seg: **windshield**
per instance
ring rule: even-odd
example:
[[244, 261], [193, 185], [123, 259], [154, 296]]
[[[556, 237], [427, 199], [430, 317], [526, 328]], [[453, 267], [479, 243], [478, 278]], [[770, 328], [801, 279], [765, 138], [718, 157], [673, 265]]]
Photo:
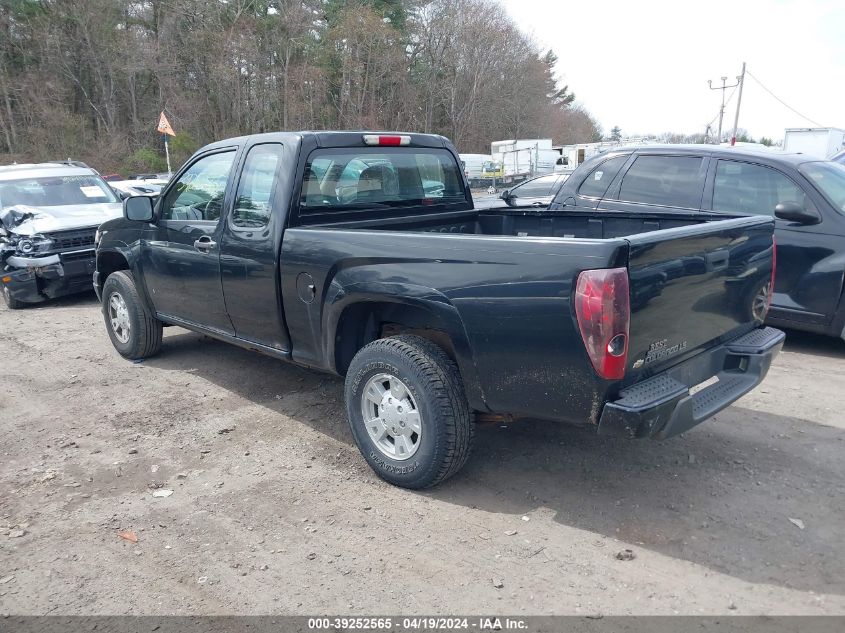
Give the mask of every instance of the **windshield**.
[[840, 213], [845, 214], [845, 165], [832, 162], [813, 162], [801, 165], [799, 169], [817, 188]]
[[448, 151], [436, 149], [357, 148], [317, 150], [311, 154], [306, 168], [300, 204], [303, 213], [317, 213], [330, 211], [436, 205], [466, 202], [466, 196], [457, 161]]
[[92, 175], [75, 175], [71, 176], [56, 176], [20, 179], [0, 182], [0, 208], [19, 205], [25, 205], [37, 207], [106, 203], [112, 203], [117, 201], [113, 192], [99, 177]]

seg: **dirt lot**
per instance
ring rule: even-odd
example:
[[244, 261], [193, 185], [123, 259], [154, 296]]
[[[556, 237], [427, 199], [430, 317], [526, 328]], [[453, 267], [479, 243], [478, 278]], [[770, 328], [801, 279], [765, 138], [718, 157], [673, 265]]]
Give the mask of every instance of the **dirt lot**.
[[[726, 613], [845, 614], [845, 448], [841, 396], [845, 391], [845, 342], [793, 333], [764, 386], [698, 429], [668, 442], [631, 442], [544, 422], [480, 426], [476, 451], [463, 472], [436, 490], [416, 493], [390, 487], [372, 474], [354, 448], [341, 407], [342, 381], [271, 360], [176, 328], [168, 328], [161, 356], [136, 365], [120, 358], [109, 344], [93, 295], [14, 312], [0, 308], [0, 613], [33, 614], [501, 613], [528, 614]], [[137, 533], [136, 545], [117, 536], [121, 530]], [[632, 549], [634, 560], [617, 560], [617, 552]], [[153, 489], [172, 489], [170, 497], [154, 498]]]

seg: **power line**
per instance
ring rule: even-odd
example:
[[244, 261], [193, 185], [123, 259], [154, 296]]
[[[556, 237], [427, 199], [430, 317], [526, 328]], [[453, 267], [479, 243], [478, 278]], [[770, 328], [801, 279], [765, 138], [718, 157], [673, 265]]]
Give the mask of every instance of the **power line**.
[[762, 88], [780, 103], [788, 109], [802, 118], [812, 123], [818, 127], [823, 127], [822, 125], [802, 114], [787, 104], [764, 85], [763, 85], [761, 81], [753, 75], [749, 70], [745, 72]]

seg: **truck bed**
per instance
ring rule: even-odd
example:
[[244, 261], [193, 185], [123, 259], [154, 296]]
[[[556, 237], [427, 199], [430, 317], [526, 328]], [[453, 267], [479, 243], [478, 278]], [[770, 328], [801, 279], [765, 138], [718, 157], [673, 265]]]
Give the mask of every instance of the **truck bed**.
[[[597, 423], [602, 403], [625, 388], [761, 325], [748, 310], [754, 296], [772, 278], [772, 217], [739, 217], [699, 214], [694, 217], [655, 213], [498, 210], [463, 211], [418, 217], [376, 218], [287, 229], [281, 257], [293, 271], [310, 270], [323, 300], [309, 304], [306, 316], [296, 304], [296, 278], [283, 272], [283, 292], [289, 329], [303, 342], [293, 355], [306, 364], [318, 364], [336, 353], [322, 345], [317, 334], [333, 323], [332, 304], [353, 301], [352, 293], [373, 297], [391, 293], [416, 296], [421, 305], [431, 305], [447, 314], [439, 319], [450, 319], [467, 333], [468, 349], [454, 351], [462, 370], [479, 371], [478, 377], [465, 382], [481, 386], [472, 403], [477, 409]], [[580, 341], [572, 300], [578, 274], [587, 269], [628, 268], [631, 309], [628, 363], [624, 379], [610, 383], [582, 372], [588, 360]]]
[[421, 218], [412, 216], [383, 219], [363, 219], [359, 221], [330, 224], [321, 223], [322, 227], [345, 229], [411, 232], [428, 232], [451, 234], [527, 237], [550, 237], [596, 239], [605, 239], [630, 236], [655, 231], [694, 225], [741, 216], [701, 213], [694, 216], [681, 216], [674, 214], [615, 212], [560, 211], [516, 209], [500, 208], [454, 212]]

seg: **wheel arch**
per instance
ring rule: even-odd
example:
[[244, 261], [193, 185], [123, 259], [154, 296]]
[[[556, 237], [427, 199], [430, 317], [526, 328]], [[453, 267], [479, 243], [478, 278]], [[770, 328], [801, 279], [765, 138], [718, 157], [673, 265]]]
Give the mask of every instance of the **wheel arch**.
[[154, 306], [147, 291], [145, 282], [138, 268], [138, 262], [132, 248], [128, 246], [121, 245], [115, 248], [98, 249], [96, 255], [96, 267], [97, 273], [95, 280], [98, 296], [100, 296], [105, 283], [109, 276], [115, 272], [125, 270], [132, 274], [140, 298], [145, 304], [151, 313], [155, 314]]
[[324, 351], [326, 359], [336, 373], [344, 375], [356, 353], [371, 341], [403, 333], [414, 334], [430, 340], [442, 348], [457, 365], [464, 383], [464, 388], [471, 407], [477, 410], [488, 411], [467, 337], [459, 314], [451, 303], [434, 300], [431, 290], [428, 297], [409, 296], [405, 287], [406, 294], [374, 295], [359, 293], [348, 295], [330, 306], [326, 311]]
[[131, 270], [127, 256], [122, 252], [111, 250], [100, 252], [98, 250], [96, 258], [96, 269], [99, 274], [97, 278], [98, 290], [101, 292], [107, 278], [113, 273], [120, 270]]

